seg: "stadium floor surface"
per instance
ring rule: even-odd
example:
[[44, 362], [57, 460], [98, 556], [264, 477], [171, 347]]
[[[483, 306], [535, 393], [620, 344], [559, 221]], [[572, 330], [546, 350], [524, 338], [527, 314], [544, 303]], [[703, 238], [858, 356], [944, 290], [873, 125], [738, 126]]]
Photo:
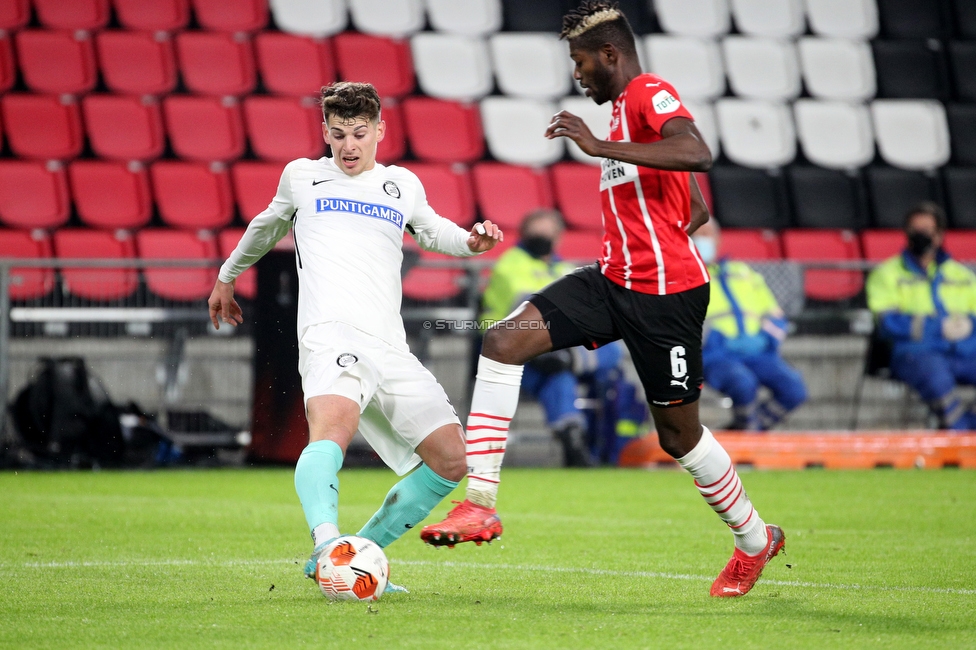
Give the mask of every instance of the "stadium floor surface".
[[[976, 520], [972, 509], [976, 472], [963, 470], [747, 472], [742, 476], [763, 517], [786, 529], [788, 555], [776, 557], [753, 592], [741, 599], [710, 599], [708, 587], [731, 553], [731, 537], [701, 500], [687, 475], [674, 471], [608, 470], [506, 470], [500, 509], [506, 529], [504, 539], [489, 546], [434, 550], [422, 544], [414, 530], [388, 549], [394, 580], [412, 591], [372, 603], [328, 603], [299, 571], [310, 545], [289, 470], [263, 469], [142, 472], [56, 473], [0, 473], [0, 647], [395, 647], [528, 648], [749, 647], [973, 647], [976, 643]], [[341, 528], [351, 532], [368, 519], [396, 478], [389, 471], [351, 470], [342, 472]], [[430, 518], [446, 513], [446, 502]]]

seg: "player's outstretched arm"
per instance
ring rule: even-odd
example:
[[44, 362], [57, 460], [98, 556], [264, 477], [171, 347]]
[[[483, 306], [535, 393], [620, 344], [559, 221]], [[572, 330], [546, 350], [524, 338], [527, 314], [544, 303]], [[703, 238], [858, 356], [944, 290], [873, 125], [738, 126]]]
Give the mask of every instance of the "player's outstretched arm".
[[215, 328], [219, 330], [220, 320], [235, 327], [244, 321], [242, 311], [234, 296], [234, 281], [229, 282], [223, 282], [218, 279], [208, 301], [210, 318]]

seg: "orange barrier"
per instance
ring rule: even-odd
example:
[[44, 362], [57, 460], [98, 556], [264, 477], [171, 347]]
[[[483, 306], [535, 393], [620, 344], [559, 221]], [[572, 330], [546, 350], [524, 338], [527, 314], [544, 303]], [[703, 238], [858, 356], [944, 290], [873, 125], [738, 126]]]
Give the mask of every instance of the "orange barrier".
[[[976, 468], [976, 432], [949, 433], [942, 431], [859, 431], [851, 432], [715, 432], [715, 437], [729, 453], [734, 463], [764, 469], [800, 469], [812, 467], [835, 469], [866, 469], [880, 467], [909, 468], [936, 468], [947, 467]], [[624, 467], [649, 467], [670, 465], [675, 462], [660, 446], [654, 433], [628, 443], [621, 453], [619, 464]]]

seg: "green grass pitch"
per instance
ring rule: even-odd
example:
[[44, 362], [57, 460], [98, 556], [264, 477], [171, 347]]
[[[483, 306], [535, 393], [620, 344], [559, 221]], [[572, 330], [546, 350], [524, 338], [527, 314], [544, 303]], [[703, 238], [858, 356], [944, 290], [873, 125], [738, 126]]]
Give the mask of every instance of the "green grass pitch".
[[[731, 553], [731, 535], [701, 500], [687, 475], [674, 471], [505, 470], [500, 507], [505, 529], [504, 539], [489, 546], [437, 550], [423, 545], [414, 530], [387, 549], [395, 581], [412, 590], [374, 603], [329, 603], [299, 569], [311, 547], [289, 470], [270, 470], [0, 474], [0, 647], [162, 647], [511, 648], [976, 647], [976, 471], [744, 472], [747, 489], [766, 520], [784, 526], [788, 555], [775, 558], [752, 593], [742, 599], [711, 599], [707, 589]], [[396, 478], [389, 471], [346, 470], [341, 475], [341, 528], [352, 533], [368, 519]], [[445, 502], [431, 516], [440, 518], [450, 505]]]

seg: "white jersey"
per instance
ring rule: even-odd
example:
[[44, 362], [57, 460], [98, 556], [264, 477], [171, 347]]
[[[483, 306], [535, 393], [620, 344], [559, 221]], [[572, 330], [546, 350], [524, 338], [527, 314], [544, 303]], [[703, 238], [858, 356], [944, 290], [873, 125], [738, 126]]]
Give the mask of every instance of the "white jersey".
[[276, 195], [267, 209], [251, 222], [241, 241], [220, 270], [219, 279], [228, 283], [263, 256], [292, 228], [294, 232], [296, 261], [299, 278], [298, 331], [299, 341], [309, 326], [329, 322], [343, 322], [403, 350], [408, 350], [400, 310], [402, 293], [400, 272], [404, 231], [411, 233], [422, 248], [457, 256], [475, 255], [466, 244], [469, 233], [449, 220], [437, 215], [427, 202], [425, 191], [417, 176], [405, 168], [376, 164], [374, 168], [352, 178], [339, 169], [331, 158], [294, 160], [285, 166]]

